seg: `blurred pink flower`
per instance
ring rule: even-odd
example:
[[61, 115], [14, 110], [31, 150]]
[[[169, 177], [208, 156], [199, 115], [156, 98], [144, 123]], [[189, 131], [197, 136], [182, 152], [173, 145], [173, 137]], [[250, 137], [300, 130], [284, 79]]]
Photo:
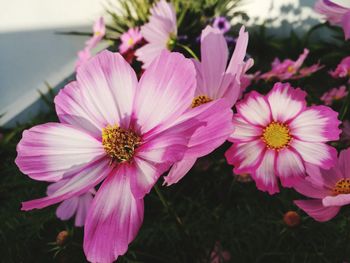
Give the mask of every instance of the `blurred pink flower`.
[[[66, 200], [61, 203], [56, 210], [56, 215], [59, 219], [63, 220], [67, 220], [71, 218], [75, 215], [75, 226], [80, 227], [84, 226], [87, 214], [90, 207], [92, 203], [93, 197], [96, 192], [93, 187], [91, 190], [79, 196], [75, 196]], [[59, 189], [61, 186], [69, 180], [66, 179], [50, 185], [47, 190], [47, 195], [49, 196]]]
[[147, 42], [145, 45], [138, 49], [135, 53], [137, 59], [143, 63], [143, 69], [147, 68], [153, 60], [157, 58], [162, 51], [162, 50], [171, 49], [174, 42], [177, 36], [177, 23], [176, 14], [173, 4], [169, 3], [164, 0], [161, 0], [151, 8], [150, 13], [149, 22], [141, 27], [141, 33], [143, 37]]
[[346, 86], [343, 85], [338, 88], [333, 88], [330, 90], [324, 93], [320, 99], [323, 101], [325, 105], [329, 105], [328, 106], [333, 104], [333, 101], [342, 99], [348, 95], [348, 90], [347, 92]]
[[272, 68], [269, 72], [264, 73], [259, 77], [262, 79], [269, 80], [273, 79], [277, 79], [281, 81], [284, 80], [300, 78], [307, 76], [317, 71], [323, 67], [318, 64], [313, 65], [309, 67], [303, 68], [305, 69], [300, 69], [305, 60], [309, 54], [309, 50], [305, 48], [303, 53], [299, 57], [296, 61], [290, 59], [286, 59], [281, 62], [277, 57], [271, 64]]
[[229, 251], [223, 250], [223, 249], [219, 241], [217, 241], [210, 255], [210, 263], [222, 263], [227, 262], [231, 260], [231, 255]]
[[345, 39], [349, 39], [350, 37], [350, 10], [349, 6], [347, 7], [339, 5], [330, 0], [318, 0], [315, 4], [315, 11], [323, 15], [325, 15], [327, 20], [333, 25], [340, 25], [343, 29], [345, 37]]
[[124, 54], [131, 49], [133, 49], [142, 39], [143, 38], [139, 28], [135, 27], [137, 28], [131, 28], [126, 32], [123, 33], [120, 38], [121, 42], [120, 46], [119, 47], [119, 52], [122, 54]]
[[330, 71], [330, 75], [334, 78], [345, 78], [350, 76], [350, 56], [343, 58], [340, 63], [339, 63], [334, 71]]
[[78, 52], [78, 59], [76, 63], [76, 69], [88, 61], [91, 57], [91, 50], [96, 47], [98, 43], [102, 40], [105, 35], [106, 29], [105, 30], [105, 25], [103, 17], [101, 17], [97, 20], [96, 20], [93, 26], [93, 35], [90, 39], [85, 42], [85, 48], [82, 50]]
[[234, 143], [225, 154], [228, 163], [233, 165], [235, 174], [250, 173], [259, 189], [273, 194], [279, 191], [277, 177], [285, 188], [293, 186], [296, 178], [305, 176], [306, 172], [304, 167], [306, 163], [311, 163], [327, 169], [335, 164], [336, 156], [336, 149], [329, 146], [325, 142], [339, 139], [340, 130], [338, 126], [341, 122], [337, 119], [338, 113], [325, 106], [315, 106], [307, 107], [305, 98], [306, 93], [300, 89], [291, 87], [289, 83], [276, 83], [271, 91], [265, 96], [253, 91], [249, 93], [236, 105], [237, 113], [233, 116], [234, 131], [228, 140]]
[[343, 120], [342, 126], [342, 130], [341, 139], [344, 140], [350, 140], [350, 121], [346, 120], [344, 122]]
[[324, 170], [317, 167], [309, 167], [309, 176], [303, 179], [299, 179], [294, 188], [300, 193], [308, 197], [313, 198], [312, 200], [298, 200], [294, 201], [296, 205], [307, 213], [311, 217], [318, 221], [322, 222], [327, 221], [336, 216], [342, 206], [350, 204], [350, 148], [349, 148], [340, 152], [339, 158], [335, 166], [329, 170]]

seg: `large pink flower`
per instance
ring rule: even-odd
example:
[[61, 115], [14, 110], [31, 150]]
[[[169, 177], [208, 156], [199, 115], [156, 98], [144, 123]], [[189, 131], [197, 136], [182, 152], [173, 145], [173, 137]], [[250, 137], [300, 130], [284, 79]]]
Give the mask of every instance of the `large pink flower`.
[[288, 84], [276, 83], [271, 91], [265, 96], [253, 91], [236, 105], [237, 113], [233, 119], [235, 129], [229, 140], [233, 142], [233, 146], [226, 152], [226, 157], [229, 163], [234, 165], [234, 172], [238, 174], [250, 173], [260, 190], [267, 191], [271, 194], [279, 191], [277, 181], [277, 176], [281, 181], [282, 185], [288, 187], [292, 186], [296, 178], [305, 176], [305, 165], [309, 163], [328, 169], [334, 164], [336, 157], [336, 150], [325, 143], [339, 138], [340, 131], [338, 127], [339, 123], [336, 112], [325, 106], [318, 106], [306, 107], [305, 92], [299, 89], [294, 89]]
[[36, 180], [55, 182], [65, 180], [63, 184], [49, 196], [23, 203], [23, 210], [45, 207], [84, 194], [94, 187], [102, 183], [95, 196], [88, 213], [85, 225], [84, 250], [89, 261], [94, 262], [111, 262], [127, 251], [128, 245], [135, 237], [143, 221], [143, 198], [151, 189], [161, 175], [174, 163], [182, 159], [188, 147], [189, 140], [196, 129], [207, 122], [197, 119], [202, 115], [210, 116], [218, 111], [219, 104], [198, 107], [192, 110], [190, 115], [187, 111], [194, 96], [196, 81], [193, 63], [178, 53], [163, 52], [150, 66], [145, 72], [138, 83], [135, 73], [128, 63], [117, 53], [103, 51], [79, 68], [77, 72], [77, 79], [66, 86], [55, 99], [56, 110], [61, 123], [50, 123], [37, 126], [25, 131], [21, 140], [17, 147], [18, 154], [16, 162], [21, 171]]
[[343, 58], [340, 63], [339, 63], [334, 71], [330, 71], [330, 75], [334, 78], [345, 78], [350, 76], [350, 56]]
[[152, 7], [150, 11], [151, 14], [149, 18], [149, 22], [141, 27], [141, 33], [144, 38], [148, 43], [142, 47], [137, 50], [135, 54], [139, 61], [143, 62], [143, 68], [147, 68], [153, 60], [157, 58], [160, 53], [164, 50], [169, 49], [172, 41], [176, 38], [177, 34], [177, 22], [175, 9], [171, 3], [168, 3], [164, 0], [160, 0], [157, 4]]
[[76, 63], [76, 68], [80, 67], [82, 65], [88, 61], [92, 56], [91, 55], [91, 50], [96, 47], [98, 43], [102, 40], [105, 35], [106, 32], [105, 25], [103, 17], [100, 17], [100, 18], [96, 20], [93, 26], [93, 35], [90, 39], [85, 42], [85, 46], [84, 49], [78, 52], [78, 59]]
[[349, 39], [350, 37], [350, 5], [346, 6], [342, 6], [334, 3], [333, 1], [329, 0], [318, 0], [315, 4], [315, 11], [321, 14], [326, 16], [326, 18], [330, 23], [334, 25], [338, 25], [342, 26], [344, 32], [345, 38], [345, 39]]
[[308, 197], [314, 198], [311, 200], [299, 200], [295, 201], [295, 204], [306, 212], [310, 216], [316, 220], [323, 222], [332, 219], [339, 211], [342, 206], [350, 204], [350, 148], [340, 152], [339, 158], [335, 166], [329, 170], [319, 169], [316, 167], [310, 167], [308, 172], [309, 176], [304, 179], [299, 179], [294, 188], [300, 193]]
[[[96, 193], [94, 189], [91, 190], [79, 196], [75, 196], [69, 199], [65, 200], [60, 204], [56, 210], [56, 215], [59, 219], [63, 220], [67, 220], [71, 218], [75, 215], [75, 226], [79, 227], [84, 226], [87, 214], [88, 211], [92, 203], [93, 197]], [[62, 180], [52, 184], [48, 187], [47, 191], [47, 195], [51, 195], [63, 185], [68, 180]]]
[[209, 107], [212, 103], [221, 105], [219, 110], [214, 114], [200, 116], [207, 121], [207, 125], [196, 130], [190, 140], [189, 149], [182, 160], [174, 165], [170, 171], [169, 175], [165, 178], [165, 182], [169, 185], [176, 183], [190, 170], [198, 158], [208, 154], [225, 142], [228, 137], [232, 132], [233, 127], [231, 122], [232, 116], [231, 106], [233, 106], [241, 92], [241, 79], [246, 70], [253, 64], [252, 58], [245, 63], [244, 59], [248, 42], [248, 33], [244, 31], [244, 27], [241, 28], [234, 52], [228, 66], [228, 47], [222, 32], [208, 25], [202, 32], [201, 41], [201, 62], [196, 60], [192, 60], [196, 67], [197, 75], [197, 86], [191, 107], [201, 107], [205, 105]]

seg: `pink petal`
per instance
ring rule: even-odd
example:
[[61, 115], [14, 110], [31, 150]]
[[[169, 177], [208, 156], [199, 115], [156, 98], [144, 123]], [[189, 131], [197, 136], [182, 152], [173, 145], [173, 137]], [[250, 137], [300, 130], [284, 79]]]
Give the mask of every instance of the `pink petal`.
[[182, 116], [183, 119], [187, 119], [196, 118], [198, 121], [205, 122], [205, 124], [196, 129], [189, 141], [188, 145], [189, 149], [186, 154], [193, 157], [198, 158], [208, 154], [224, 143], [229, 136], [233, 131], [233, 126], [231, 121], [233, 113], [227, 100], [223, 99], [219, 99], [214, 101], [189, 110]]
[[350, 11], [349, 11], [343, 16], [342, 21], [342, 27], [344, 31], [345, 39], [350, 39]]
[[307, 57], [309, 53], [309, 51], [306, 47], [303, 52], [295, 62], [293, 66], [294, 69], [297, 70], [301, 67]]
[[350, 178], [350, 148], [348, 148], [346, 149], [341, 151], [339, 157], [338, 163], [339, 169], [343, 176], [343, 178]]
[[179, 181], [186, 175], [196, 162], [197, 158], [193, 158], [189, 157], [190, 158], [184, 158], [180, 161], [174, 164], [170, 170], [167, 176], [164, 177], [164, 183], [168, 186], [169, 186], [178, 182]]
[[79, 201], [79, 197], [73, 197], [71, 198], [66, 200], [61, 203], [58, 207], [56, 211], [56, 215], [59, 219], [63, 220], [67, 220], [71, 218], [75, 213], [77, 209]]
[[305, 168], [300, 156], [295, 152], [291, 149], [286, 148], [281, 150], [277, 153], [277, 161], [276, 165], [277, 173], [280, 179], [283, 186], [286, 187], [290, 187], [294, 185], [295, 183], [295, 178], [301, 177], [305, 176]]
[[234, 165], [234, 172], [237, 174], [253, 172], [260, 164], [265, 151], [265, 145], [260, 139], [245, 143], [235, 143], [229, 148], [225, 154], [228, 163]]
[[113, 172], [113, 167], [109, 165], [109, 159], [105, 159], [96, 161], [82, 168], [75, 171], [75, 173], [70, 175], [70, 177], [65, 184], [49, 196], [22, 203], [22, 210], [26, 211], [31, 210], [36, 208], [38, 209], [43, 208], [62, 201], [85, 193], [98, 184], [106, 177]]
[[276, 83], [271, 91], [267, 94], [267, 99], [271, 108], [272, 118], [273, 116], [274, 121], [280, 122], [284, 123], [292, 119], [296, 116], [303, 110], [305, 109], [306, 105], [306, 101], [305, 99], [306, 93], [300, 89], [295, 89], [291, 87], [289, 83]]
[[192, 62], [179, 53], [171, 53], [167, 51], [163, 51], [160, 55], [145, 72], [142, 76], [139, 85], [134, 104], [134, 111], [138, 125], [140, 125], [142, 133], [146, 133], [153, 128], [168, 121], [176, 120], [191, 104], [193, 98], [196, 85], [195, 73], [195, 69]]
[[253, 91], [246, 95], [246, 97], [242, 100], [236, 104], [237, 112], [249, 123], [256, 125], [266, 127], [271, 121], [271, 113], [270, 108], [264, 96], [254, 91]]
[[235, 114], [233, 118], [233, 122], [234, 130], [232, 134], [229, 138], [228, 140], [232, 142], [248, 142], [250, 141], [259, 139], [263, 133], [262, 128], [252, 125], [243, 119], [239, 114]]
[[75, 218], [75, 226], [80, 227], [84, 226], [87, 216], [89, 210], [91, 206], [93, 199], [93, 197], [91, 193], [89, 192], [79, 196], [79, 202], [78, 207]]
[[276, 152], [273, 150], [266, 150], [265, 154], [263, 156], [260, 164], [258, 168], [253, 172], [252, 176], [254, 180], [256, 183], [257, 188], [262, 191], [267, 191], [271, 195], [275, 193], [279, 192], [279, 190], [276, 177], [275, 167], [276, 157]]
[[145, 69], [147, 69], [155, 59], [157, 59], [160, 54], [161, 54], [163, 50], [166, 50], [166, 43], [162, 44], [156, 43], [148, 43], [143, 46], [137, 49], [135, 53], [135, 55], [137, 58], [137, 60], [143, 62], [142, 68]]
[[342, 206], [350, 204], [350, 194], [338, 194], [340, 195], [332, 196], [327, 196], [322, 199], [322, 202], [323, 206], [327, 207], [334, 206]]
[[134, 96], [137, 85], [137, 78], [135, 72], [119, 53], [115, 53], [105, 50], [98, 54], [87, 63], [79, 68], [77, 72], [77, 86], [75, 91], [69, 86], [68, 90], [60, 93], [55, 100], [57, 112], [61, 120], [74, 125], [78, 125], [85, 121], [89, 121], [100, 130], [108, 125], [119, 124], [117, 125], [128, 127], [132, 111]]
[[[224, 73], [226, 68], [228, 57], [228, 50], [226, 41], [221, 31], [212, 27], [208, 25], [202, 32], [201, 37], [201, 67], [204, 80], [204, 87], [201, 87], [204, 93], [200, 95], [206, 95], [213, 99], [221, 98], [218, 95]], [[225, 91], [220, 91], [223, 93]]]
[[115, 173], [107, 178], [98, 191], [93, 201], [86, 220], [84, 236], [84, 251], [89, 262], [109, 263], [114, 261], [121, 255], [125, 254], [128, 248], [128, 244], [135, 238], [143, 220], [144, 208], [143, 199], [135, 199], [130, 190], [129, 176], [126, 174], [127, 171], [124, 166]]
[[15, 161], [20, 170], [31, 178], [36, 180], [45, 181], [59, 181], [65, 173], [80, 165], [84, 165], [105, 155], [101, 142], [85, 132], [70, 125], [58, 123], [46, 123], [48, 124], [39, 125], [23, 132], [23, 136], [17, 147], [17, 157]]
[[326, 189], [319, 185], [315, 184], [313, 184], [311, 180], [307, 180], [310, 178], [308, 177], [304, 178], [297, 178], [293, 186], [296, 191], [304, 195], [305, 196], [313, 198], [322, 198], [328, 195], [329, 194], [329, 190]]
[[325, 106], [312, 106], [307, 109], [301, 113], [288, 125], [291, 130], [291, 134], [301, 140], [311, 142], [325, 142], [334, 140], [338, 140], [340, 135], [341, 131], [338, 127], [341, 122], [337, 119], [338, 113], [334, 111], [330, 108]]
[[337, 158], [337, 151], [333, 148], [324, 143], [312, 142], [306, 142], [295, 139], [293, 139], [290, 145], [296, 150], [303, 160], [312, 164], [317, 165], [324, 169], [328, 169], [333, 166], [336, 162]]
[[329, 220], [336, 216], [340, 209], [341, 208], [336, 206], [330, 207], [324, 207], [321, 200], [297, 200], [293, 202], [299, 207], [299, 208], [303, 210], [311, 217], [317, 221], [322, 222], [328, 221]]
[[229, 64], [227, 68], [226, 72], [233, 74], [231, 75], [236, 75], [240, 66], [243, 64], [248, 44], [249, 36], [248, 32], [245, 32], [245, 28], [243, 25], [240, 30], [239, 34], [234, 51]]

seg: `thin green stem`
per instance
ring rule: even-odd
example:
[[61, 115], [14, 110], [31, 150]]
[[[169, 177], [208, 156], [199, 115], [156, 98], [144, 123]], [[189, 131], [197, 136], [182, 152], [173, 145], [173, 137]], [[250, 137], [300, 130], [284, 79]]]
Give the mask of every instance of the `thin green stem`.
[[192, 49], [185, 45], [178, 43], [176, 43], [176, 45], [182, 48], [188, 52], [194, 59], [199, 60], [198, 56], [192, 51]]

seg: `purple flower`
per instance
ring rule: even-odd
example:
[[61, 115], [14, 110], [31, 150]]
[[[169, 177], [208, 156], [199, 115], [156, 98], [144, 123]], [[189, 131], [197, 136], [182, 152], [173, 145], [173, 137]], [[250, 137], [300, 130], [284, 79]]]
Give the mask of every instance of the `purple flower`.
[[231, 25], [229, 21], [224, 17], [217, 17], [214, 19], [213, 26], [213, 27], [219, 29], [223, 34], [229, 31], [231, 27]]

